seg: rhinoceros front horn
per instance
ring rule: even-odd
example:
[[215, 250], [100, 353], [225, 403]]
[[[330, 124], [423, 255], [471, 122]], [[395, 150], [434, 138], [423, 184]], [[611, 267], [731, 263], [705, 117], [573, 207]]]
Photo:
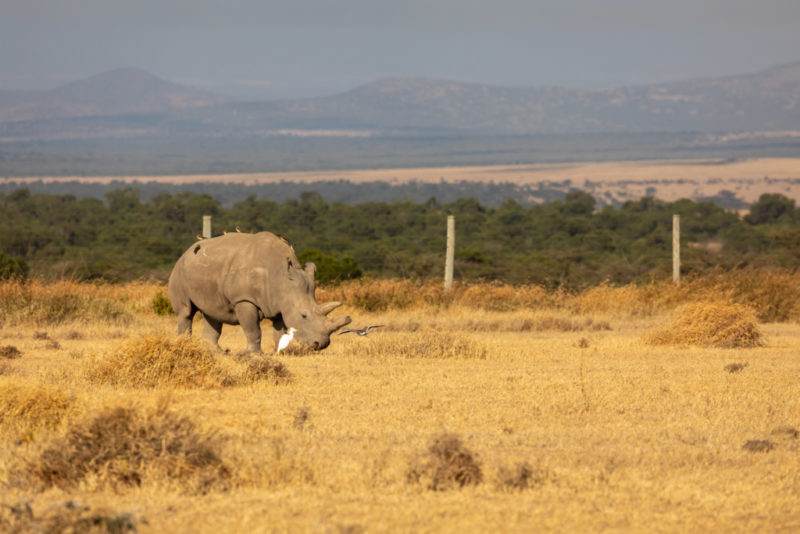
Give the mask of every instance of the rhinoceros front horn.
[[327, 320], [326, 324], [330, 334], [331, 333], [348, 324], [351, 322], [351, 318], [348, 316], [343, 316], [345, 317], [340, 317]]
[[335, 301], [324, 303], [319, 306], [319, 310], [323, 315], [327, 315], [333, 310], [341, 305], [341, 302]]

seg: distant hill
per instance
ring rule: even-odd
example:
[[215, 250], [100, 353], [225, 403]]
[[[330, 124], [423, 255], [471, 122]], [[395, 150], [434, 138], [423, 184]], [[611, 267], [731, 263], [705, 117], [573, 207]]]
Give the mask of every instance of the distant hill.
[[211, 106], [225, 102], [225, 98], [166, 81], [140, 69], [129, 68], [110, 71], [49, 90], [37, 91], [0, 91], [0, 122], [37, 121], [84, 117], [110, 116], [134, 114], [155, 114], [187, 108]]
[[265, 109], [250, 105], [232, 104], [234, 108], [250, 114], [252, 123], [267, 117], [279, 118], [284, 126], [329, 127], [335, 126], [379, 130], [401, 129], [516, 134], [562, 134], [612, 132], [622, 133], [664, 131], [720, 132], [774, 130], [800, 130], [800, 62], [747, 75], [704, 79], [663, 84], [595, 90], [552, 87], [511, 88], [414, 78], [398, 78], [379, 80], [337, 96], [283, 103]]
[[0, 141], [38, 142], [48, 140], [102, 140], [116, 138], [232, 140], [280, 137], [447, 136], [489, 136], [670, 133], [688, 132], [717, 135], [732, 133], [763, 136], [763, 132], [785, 132], [791, 137], [800, 132], [800, 62], [752, 74], [610, 89], [580, 89], [553, 87], [514, 88], [417, 78], [394, 78], [379, 80], [331, 97], [263, 102], [231, 102], [225, 98], [168, 82], [136, 68], [111, 71], [47, 91], [23, 92], [0, 92]]

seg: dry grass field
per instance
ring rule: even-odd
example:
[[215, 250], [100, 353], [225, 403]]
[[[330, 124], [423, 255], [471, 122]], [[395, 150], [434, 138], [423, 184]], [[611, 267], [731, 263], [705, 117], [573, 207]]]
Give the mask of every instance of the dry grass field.
[[157, 284], [94, 285], [63, 282], [0, 283], [0, 532], [293, 532], [636, 531], [797, 532], [800, 525], [800, 276], [779, 272], [761, 272], [688, 280], [679, 287], [664, 283], [621, 287], [600, 286], [575, 294], [493, 284], [459, 285], [447, 295], [437, 286], [404, 281], [365, 281], [320, 290], [319, 301], [342, 297], [355, 326], [384, 324], [367, 336], [335, 335], [329, 348], [316, 354], [293, 346], [277, 358], [241, 355], [246, 343], [239, 327], [226, 326], [220, 342], [230, 353], [213, 355], [199, 339], [176, 338], [174, 318], [153, 311], [166, 288]]
[[[613, 198], [619, 201], [636, 200], [649, 194], [667, 202], [685, 198], [696, 199], [715, 196], [722, 191], [730, 191], [746, 203], [754, 203], [762, 193], [779, 193], [800, 202], [800, 158], [753, 158], [736, 160], [714, 159], [621, 161], [462, 167], [441, 167], [295, 172], [167, 176], [53, 177], [41, 177], [44, 182], [67, 181], [78, 181], [86, 183], [109, 183], [113, 181], [144, 182], [148, 181], [177, 184], [208, 182], [240, 183], [251, 185], [266, 183], [291, 182], [312, 184], [319, 181], [344, 180], [358, 183], [380, 181], [395, 184], [413, 181], [426, 183], [437, 182], [492, 182], [525, 185], [549, 184], [554, 187], [577, 188], [590, 193], [597, 198]], [[0, 183], [15, 181], [19, 178], [0, 178]]]

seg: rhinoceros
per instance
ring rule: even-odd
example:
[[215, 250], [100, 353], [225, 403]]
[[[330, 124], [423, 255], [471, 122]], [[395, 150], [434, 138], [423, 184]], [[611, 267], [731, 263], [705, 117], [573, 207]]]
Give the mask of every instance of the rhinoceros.
[[272, 322], [275, 343], [290, 328], [294, 328], [299, 342], [320, 351], [329, 345], [331, 333], [351, 322], [350, 317], [328, 318], [327, 314], [340, 305], [339, 301], [318, 305], [315, 299], [315, 265], [309, 262], [302, 268], [293, 248], [284, 240], [269, 232], [254, 233], [230, 233], [195, 243], [179, 258], [169, 278], [168, 292], [171, 303], [178, 317], [178, 334], [191, 333], [193, 316], [200, 310], [205, 321], [204, 335], [220, 351], [218, 343], [223, 324], [241, 325], [246, 335], [248, 352], [261, 353], [261, 320], [268, 317]]

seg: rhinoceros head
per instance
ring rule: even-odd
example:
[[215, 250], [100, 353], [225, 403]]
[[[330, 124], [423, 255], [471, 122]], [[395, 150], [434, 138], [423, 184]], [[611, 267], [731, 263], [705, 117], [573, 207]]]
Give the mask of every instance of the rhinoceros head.
[[282, 302], [281, 311], [283, 322], [287, 328], [295, 328], [296, 332], [295, 337], [300, 343], [311, 346], [316, 350], [324, 349], [329, 345], [331, 333], [351, 322], [350, 316], [334, 318], [326, 317], [330, 312], [342, 303], [336, 302], [330, 302], [320, 305], [315, 301], [315, 279], [316, 267], [314, 263], [307, 262], [304, 270], [288, 261], [288, 275], [290, 288]]

